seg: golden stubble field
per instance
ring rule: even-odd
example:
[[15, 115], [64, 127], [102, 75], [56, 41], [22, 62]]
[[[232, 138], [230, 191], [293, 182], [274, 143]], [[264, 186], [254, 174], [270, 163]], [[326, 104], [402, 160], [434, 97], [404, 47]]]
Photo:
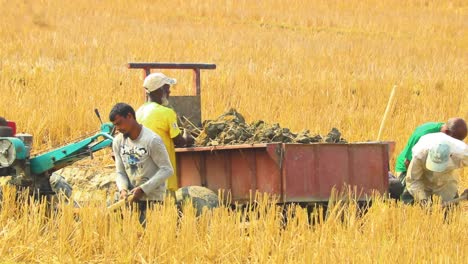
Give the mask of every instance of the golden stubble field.
[[[202, 110], [204, 119], [213, 118], [233, 106], [249, 120], [262, 119], [270, 123], [277, 122], [294, 130], [309, 129], [313, 132], [326, 133], [332, 127], [339, 128], [347, 140], [356, 141], [376, 139], [380, 123], [392, 86], [397, 85], [396, 101], [388, 117], [383, 139], [396, 141], [399, 152], [415, 126], [428, 121], [444, 121], [453, 115], [468, 119], [468, 4], [464, 1], [228, 1], [203, 0], [183, 1], [0, 1], [0, 115], [16, 121], [20, 131], [34, 134], [34, 150], [44, 150], [97, 130], [99, 124], [92, 109], [99, 108], [104, 118], [115, 102], [125, 101], [137, 107], [143, 102], [141, 71], [126, 69], [126, 63], [132, 61], [205, 62], [218, 64], [217, 70], [202, 72]], [[198, 258], [203, 262], [222, 261], [223, 253], [229, 261], [278, 262], [300, 260], [335, 260], [352, 263], [368, 259], [386, 263], [388, 255], [396, 256], [394, 262], [461, 262], [467, 251], [466, 214], [459, 212], [454, 225], [440, 223], [440, 214], [426, 215], [416, 208], [382, 205], [360, 222], [365, 230], [336, 223], [312, 229], [303, 228], [287, 233], [265, 228], [255, 229], [255, 234], [225, 233], [230, 227], [205, 229], [193, 223], [196, 232], [170, 239], [171, 249], [166, 252], [161, 248], [151, 254], [129, 255], [122, 259], [112, 258], [102, 250], [110, 245], [124, 246], [123, 240], [130, 236], [136, 246], [141, 241], [131, 229], [128, 234], [99, 231], [81, 224], [66, 225], [77, 232], [90, 232], [91, 239], [108, 242], [94, 251], [78, 243], [68, 245], [57, 240], [60, 224], [50, 228], [49, 240], [31, 242], [35, 238], [47, 237], [33, 217], [8, 218], [3, 209], [0, 234], [1, 259], [7, 261], [46, 261], [51, 255], [61, 256], [51, 261], [75, 261], [152, 262], [157, 254], [162, 262], [190, 262], [200, 255], [215, 254], [213, 258]], [[191, 73], [175, 71], [166, 71], [180, 82], [171, 92], [175, 95], [188, 93], [191, 88]], [[224, 251], [243, 244], [237, 239], [245, 239], [264, 247], [242, 247], [231, 254], [265, 254], [257, 258], [232, 258]], [[295, 258], [278, 259], [269, 249], [278, 250], [277, 254], [293, 250]], [[205, 251], [189, 250], [188, 244], [196, 241], [204, 245]], [[18, 258], [7, 250], [13, 244], [26, 254]], [[162, 232], [174, 228], [169, 212]], [[221, 210], [216, 217], [201, 220], [216, 223], [226, 211]], [[468, 172], [461, 177], [463, 187], [468, 187]], [[87, 220], [99, 218], [99, 213], [90, 213]], [[28, 234], [32, 227], [37, 229], [37, 237]], [[236, 220], [236, 215], [228, 215], [225, 222]], [[159, 243], [159, 234], [150, 237]], [[65, 217], [55, 223], [71, 220]], [[276, 223], [265, 221], [261, 225]]]

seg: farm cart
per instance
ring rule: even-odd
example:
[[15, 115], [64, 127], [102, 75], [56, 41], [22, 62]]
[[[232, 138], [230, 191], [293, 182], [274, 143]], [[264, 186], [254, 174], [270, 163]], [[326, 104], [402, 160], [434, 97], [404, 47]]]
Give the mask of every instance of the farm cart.
[[[258, 191], [272, 194], [278, 197], [280, 203], [320, 203], [328, 201], [334, 186], [338, 191], [346, 185], [355, 186], [363, 201], [369, 198], [374, 191], [385, 193], [388, 189], [389, 156], [394, 147], [394, 142], [368, 142], [364, 143], [335, 144], [325, 143], [303, 144], [278, 143], [237, 145], [206, 147], [176, 148], [177, 169], [179, 186], [203, 186], [215, 192], [221, 189], [231, 193], [232, 202], [244, 203], [249, 201], [252, 191]], [[132, 69], [142, 69], [144, 76], [150, 75], [151, 69], [188, 69], [194, 71], [194, 96], [173, 96], [169, 98], [172, 106], [179, 116], [187, 117], [192, 123], [201, 124], [201, 106], [200, 69], [216, 69], [214, 64], [180, 63], [129, 63], [128, 67]]]

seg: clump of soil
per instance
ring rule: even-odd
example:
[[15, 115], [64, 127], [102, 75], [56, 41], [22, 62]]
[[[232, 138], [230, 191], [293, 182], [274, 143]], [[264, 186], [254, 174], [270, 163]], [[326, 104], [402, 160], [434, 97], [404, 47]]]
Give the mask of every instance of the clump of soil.
[[335, 127], [324, 137], [318, 134], [311, 134], [309, 130], [304, 130], [298, 133], [294, 133], [288, 128], [281, 127], [278, 123], [272, 124], [268, 124], [261, 120], [248, 124], [243, 116], [234, 109], [232, 109], [214, 120], [208, 120], [203, 123], [203, 126], [200, 130], [200, 134], [195, 138], [195, 146], [208, 146], [231, 145], [244, 144], [267, 143], [300, 143], [305, 144], [322, 142], [333, 143], [347, 143], [341, 136], [341, 134]]

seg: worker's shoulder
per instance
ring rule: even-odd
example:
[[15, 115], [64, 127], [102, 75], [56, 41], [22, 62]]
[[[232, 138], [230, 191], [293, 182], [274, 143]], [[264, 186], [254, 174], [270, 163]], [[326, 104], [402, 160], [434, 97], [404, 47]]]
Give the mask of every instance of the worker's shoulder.
[[161, 105], [160, 107], [160, 111], [164, 113], [172, 115], [176, 115], [176, 112], [172, 108], [164, 106]]
[[152, 102], [150, 103], [146, 103], [139, 108], [138, 111], [143, 112], [152, 113], [150, 114], [167, 115], [176, 115], [175, 111], [171, 108]]
[[417, 127], [415, 130], [416, 134], [418, 131], [419, 133], [424, 132], [439, 132], [444, 123], [442, 122], [427, 122]]
[[171, 123], [175, 122], [177, 119], [177, 115], [175, 111], [171, 108], [163, 106], [159, 106], [159, 111], [154, 113], [156, 116], [157, 114], [159, 118], [160, 117], [161, 120], [165, 120], [166, 122]]
[[451, 146], [451, 151], [455, 153], [463, 153], [467, 151], [468, 149], [468, 145], [464, 142], [460, 140], [454, 138], [442, 132], [438, 132], [436, 133], [432, 133], [422, 136], [417, 144], [422, 145], [429, 149], [430, 148], [441, 143], [447, 144]]
[[139, 114], [151, 112], [156, 110], [158, 105], [155, 103], [150, 102], [146, 102], [137, 109], [136, 114], [139, 115]]

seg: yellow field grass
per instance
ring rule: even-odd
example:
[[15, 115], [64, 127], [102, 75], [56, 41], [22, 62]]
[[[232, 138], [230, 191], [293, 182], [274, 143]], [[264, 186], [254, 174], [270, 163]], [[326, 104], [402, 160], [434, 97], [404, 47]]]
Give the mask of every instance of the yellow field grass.
[[[18, 123], [19, 129], [34, 134], [38, 148], [63, 141], [95, 130], [98, 124], [92, 109], [98, 107], [105, 117], [114, 103], [124, 100], [136, 107], [143, 102], [140, 71], [125, 69], [128, 61], [150, 61], [209, 62], [218, 64], [218, 70], [204, 72], [202, 78], [203, 115], [206, 119], [214, 117], [234, 106], [250, 120], [263, 119], [299, 130], [305, 128], [324, 134], [335, 125], [350, 140], [375, 139], [392, 85], [398, 85], [396, 106], [390, 115], [384, 138], [398, 141], [400, 149], [415, 126], [427, 121], [443, 121], [452, 116], [468, 117], [467, 72], [467, 3], [462, 1], [292, 1], [194, 1], [141, 1], [137, 4], [126, 1], [81, 1], [65, 4], [60, 1], [2, 1], [0, 38], [1, 71], [0, 76], [1, 98], [0, 112]], [[181, 82], [172, 92], [184, 95], [190, 88], [191, 72], [169, 72]]]
[[[392, 86], [397, 85], [396, 102], [389, 115], [382, 139], [396, 141], [398, 153], [415, 127], [427, 121], [444, 121], [453, 116], [468, 118], [468, 3], [462, 0], [446, 1], [415, 0], [321, 1], [296, 0], [234, 1], [201, 0], [147, 1], [106, 0], [60, 1], [56, 0], [20, 1], [0, 1], [0, 115], [17, 122], [19, 132], [33, 133], [36, 151], [50, 148], [97, 130], [99, 124], [92, 110], [99, 108], [104, 118], [115, 103], [123, 101], [137, 107], [143, 103], [142, 72], [125, 68], [130, 61], [199, 62], [217, 63], [216, 71], [202, 71], [202, 111], [204, 119], [214, 118], [233, 106], [248, 120], [260, 119], [296, 130], [308, 129], [323, 135], [336, 126], [349, 141], [375, 140]], [[351, 224], [327, 223], [317, 228], [306, 228], [300, 213], [292, 226], [282, 231], [273, 228], [277, 223], [273, 220], [262, 221], [249, 235], [237, 233], [238, 216], [223, 208], [195, 223], [195, 218], [189, 218], [182, 225], [179, 237], [165, 231], [174, 229], [175, 213], [163, 211], [167, 218], [159, 217], [140, 240], [131, 222], [119, 223], [127, 231], [106, 232], [104, 220], [103, 212], [90, 210], [80, 223], [66, 225], [73, 219], [68, 211], [48, 222], [32, 211], [9, 218], [7, 213], [20, 209], [12, 205], [9, 210], [0, 210], [0, 252], [4, 261], [69, 262], [73, 261], [108, 262], [151, 262], [157, 253], [159, 262], [222, 262], [223, 258], [228, 262], [317, 262], [322, 261], [359, 262], [369, 260], [403, 262], [463, 262], [467, 251], [466, 214], [456, 212], [454, 223], [448, 225], [441, 222], [441, 211], [428, 215], [418, 208], [377, 204], [366, 217]], [[191, 89], [191, 73], [180, 71], [165, 71], [180, 82], [172, 91], [173, 95], [188, 94]], [[468, 169], [462, 175], [462, 186], [468, 187]], [[132, 250], [142, 248], [141, 256]], [[195, 252], [203, 252], [198, 260]]]
[[0, 213], [0, 261], [12, 262], [61, 263], [260, 263], [456, 263], [463, 263], [468, 253], [466, 234], [467, 218], [459, 209], [446, 216], [438, 206], [430, 210], [415, 206], [406, 206], [384, 203], [378, 198], [365, 216], [358, 217], [355, 203], [331, 206], [326, 221], [322, 221], [323, 211], [315, 211], [315, 224], [310, 225], [307, 218], [307, 211], [298, 207], [289, 208], [288, 213], [282, 214], [281, 208], [268, 202], [267, 197], [259, 197], [257, 207], [252, 210], [233, 210], [223, 207], [208, 211], [197, 218], [193, 209], [186, 205], [183, 216], [179, 218], [175, 207], [167, 204], [148, 212], [148, 220], [145, 230], [140, 226], [135, 214], [128, 209], [113, 213], [107, 212], [102, 203], [93, 203], [84, 208], [76, 215], [71, 205], [58, 204], [63, 208], [56, 213], [49, 214], [44, 203], [34, 203], [19, 205], [15, 201], [10, 190], [6, 190], [3, 207]]
[[[381, 119], [392, 87], [398, 85], [395, 105], [390, 113], [382, 138], [397, 141], [397, 151], [401, 150], [405, 141], [416, 126], [427, 121], [444, 121], [453, 115], [468, 118], [468, 62], [467, 3], [463, 1], [194, 1], [140, 1], [134, 4], [127, 1], [82, 1], [64, 4], [60, 1], [2, 1], [0, 12], [0, 82], [1, 96], [0, 113], [9, 119], [16, 120], [20, 131], [34, 134], [36, 150], [51, 147], [96, 130], [99, 125], [92, 110], [98, 107], [105, 118], [115, 102], [125, 101], [137, 108], [143, 101], [141, 71], [126, 69], [126, 63], [132, 61], [206, 62], [217, 63], [217, 70], [202, 73], [202, 112], [205, 119], [215, 117], [231, 107], [237, 108], [249, 120], [263, 119], [269, 122], [277, 122], [294, 130], [309, 129], [313, 132], [326, 133], [332, 127], [339, 128], [346, 139], [353, 141], [376, 139]], [[173, 90], [174, 95], [191, 93], [191, 72], [167, 71], [180, 82]]]

